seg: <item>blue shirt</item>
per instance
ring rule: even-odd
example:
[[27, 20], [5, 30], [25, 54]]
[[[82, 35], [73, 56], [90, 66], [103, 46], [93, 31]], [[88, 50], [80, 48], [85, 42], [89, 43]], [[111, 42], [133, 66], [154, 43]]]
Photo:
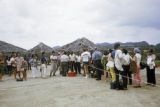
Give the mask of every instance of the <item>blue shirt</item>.
[[92, 55], [92, 60], [101, 60], [102, 57], [102, 53], [99, 51], [95, 51]]

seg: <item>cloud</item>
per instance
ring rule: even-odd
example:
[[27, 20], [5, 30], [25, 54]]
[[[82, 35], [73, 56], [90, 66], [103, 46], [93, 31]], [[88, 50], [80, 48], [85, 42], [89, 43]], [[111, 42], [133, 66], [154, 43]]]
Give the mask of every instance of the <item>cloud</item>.
[[153, 44], [160, 42], [157, 38], [159, 37], [160, 33], [160, 16], [159, 9], [160, 1], [156, 0], [97, 0], [36, 0], [0, 0], [0, 34], [1, 40], [3, 40], [28, 49], [31, 48], [39, 42], [43, 42], [51, 46], [59, 45], [63, 45], [67, 43], [71, 42], [76, 39], [84, 36], [93, 41], [94, 42], [114, 42], [119, 41], [123, 42], [132, 41], [141, 41], [145, 40]]

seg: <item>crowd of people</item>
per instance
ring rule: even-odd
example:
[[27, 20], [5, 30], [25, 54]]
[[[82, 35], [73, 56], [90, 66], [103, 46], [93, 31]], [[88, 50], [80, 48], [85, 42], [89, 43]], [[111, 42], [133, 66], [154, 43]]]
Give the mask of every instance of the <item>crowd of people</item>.
[[[4, 68], [6, 68], [9, 76], [13, 74], [15, 79], [19, 81], [27, 80], [27, 73], [30, 69], [31, 71], [32, 78], [36, 78], [37, 76], [37, 72], [41, 72], [41, 78], [46, 78], [47, 76], [47, 72], [49, 72], [49, 77], [56, 76], [56, 72], [60, 70], [60, 75], [64, 76], [65, 77], [70, 72], [74, 72], [78, 75], [82, 75], [86, 78], [96, 77], [97, 81], [101, 80], [103, 74], [107, 77], [105, 78], [110, 78], [110, 81], [111, 89], [123, 90], [127, 90], [129, 88], [126, 86], [134, 84], [133, 85], [133, 87], [138, 88], [140, 88], [142, 79], [141, 77], [141, 73], [142, 63], [141, 65], [142, 58], [141, 51], [138, 47], [133, 49], [134, 53], [134, 55], [130, 55], [130, 54], [127, 49], [121, 49], [120, 44], [115, 42], [114, 49], [110, 49], [104, 52], [99, 51], [95, 46], [95, 48], [93, 52], [91, 52], [86, 48], [83, 49], [83, 52], [75, 52], [77, 53], [71, 52], [67, 52], [63, 51], [59, 52], [52, 51], [52, 53], [49, 58], [50, 59], [51, 69], [47, 69], [48, 65], [48, 60], [47, 56], [45, 52], [42, 52], [40, 59], [36, 54], [29, 55], [31, 56], [26, 56], [22, 57], [21, 53], [17, 52], [18, 53], [12, 52], [12, 53], [10, 57], [0, 53], [0, 81], [2, 81], [2, 79], [4, 72]], [[147, 72], [147, 85], [151, 85], [154, 86], [156, 85], [155, 70], [155, 61], [156, 57], [154, 53], [153, 49], [150, 49], [147, 56], [146, 61], [146, 65], [145, 65]]]

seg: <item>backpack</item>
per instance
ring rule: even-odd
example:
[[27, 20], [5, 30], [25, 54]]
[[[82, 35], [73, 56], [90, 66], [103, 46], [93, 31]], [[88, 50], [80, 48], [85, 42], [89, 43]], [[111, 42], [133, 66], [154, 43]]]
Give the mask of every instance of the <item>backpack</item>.
[[116, 50], [113, 50], [111, 53], [111, 56], [114, 60], [115, 56]]

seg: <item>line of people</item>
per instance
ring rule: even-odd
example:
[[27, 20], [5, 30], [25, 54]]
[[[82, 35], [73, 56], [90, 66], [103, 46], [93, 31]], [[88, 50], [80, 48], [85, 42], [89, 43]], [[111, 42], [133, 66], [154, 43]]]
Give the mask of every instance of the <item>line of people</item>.
[[[82, 69], [84, 70], [83, 74], [86, 78], [90, 78], [91, 74], [96, 75], [96, 80], [101, 80], [102, 75], [106, 73], [106, 77], [110, 77], [111, 79], [111, 89], [122, 89], [126, 90], [128, 89], [127, 84], [132, 85], [132, 81], [133, 81], [134, 87], [137, 88], [141, 87], [141, 63], [142, 57], [141, 52], [139, 48], [135, 48], [134, 50], [134, 54], [132, 57], [126, 49], [121, 49], [120, 45], [121, 44], [117, 43], [114, 45], [114, 49], [110, 49], [102, 54], [96, 47], [93, 52], [90, 52], [86, 47], [81, 54], [80, 53], [76, 53], [76, 54], [72, 52], [68, 53], [64, 51], [58, 53], [53, 51], [51, 57], [50, 55], [51, 67], [49, 76], [52, 77], [52, 76], [56, 76], [56, 72], [59, 70], [61, 75], [63, 76], [67, 76], [68, 72], [76, 72], [76, 74], [82, 74]], [[42, 52], [40, 60], [40, 64], [39, 64], [37, 55], [33, 54], [32, 55], [32, 56], [28, 58], [26, 57], [22, 57], [20, 53], [12, 53], [11, 57], [9, 58], [4, 59], [4, 55], [0, 52], [0, 80], [2, 80], [3, 68], [5, 64], [6, 62], [9, 73], [9, 75], [14, 74], [14, 78], [17, 79], [17, 73], [18, 75], [18, 79], [21, 80], [26, 80], [27, 78], [27, 69], [31, 69], [33, 78], [37, 77], [37, 72], [41, 71], [41, 75], [42, 79], [47, 77], [48, 67], [48, 59], [45, 53], [46, 52]], [[148, 54], [148, 55], [146, 59], [147, 66], [146, 64], [147, 72], [147, 79], [148, 85], [153, 85], [153, 87], [156, 83], [155, 74], [155, 61], [156, 57], [153, 51], [153, 49], [151, 49]], [[134, 77], [132, 79], [132, 75], [133, 73]]]
[[[134, 53], [133, 58], [126, 49], [122, 49], [121, 50], [119, 42], [114, 45], [114, 50], [109, 50], [108, 58], [107, 69], [109, 72], [111, 76], [111, 89], [115, 89], [119, 90], [123, 89], [126, 90], [128, 89], [127, 84], [132, 85], [132, 80], [133, 82], [133, 87], [138, 88], [142, 87], [141, 86], [142, 80], [141, 74], [141, 70], [142, 66], [145, 66], [147, 69], [147, 85], [151, 85], [154, 86], [156, 85], [155, 70], [155, 61], [156, 57], [153, 51], [153, 49], [150, 49], [147, 56], [146, 61], [146, 65], [142, 65], [142, 57], [141, 52], [139, 48], [134, 48]], [[133, 73], [133, 77], [132, 79], [132, 75]]]

